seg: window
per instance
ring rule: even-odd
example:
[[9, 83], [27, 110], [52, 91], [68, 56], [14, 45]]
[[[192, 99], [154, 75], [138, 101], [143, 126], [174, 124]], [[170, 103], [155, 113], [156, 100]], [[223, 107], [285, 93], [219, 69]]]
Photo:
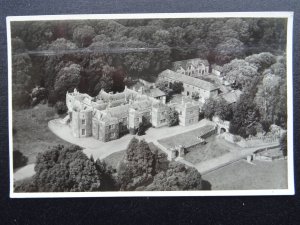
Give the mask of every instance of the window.
[[109, 129], [114, 129], [115, 127], [115, 125], [113, 124], [111, 125], [109, 125]]
[[167, 120], [165, 119], [163, 119], [159, 122], [162, 123], [163, 123]]
[[83, 131], [81, 133], [82, 135], [86, 135], [86, 130], [84, 129], [80, 130]]
[[82, 119], [82, 125], [85, 125], [86, 124], [86, 120], [84, 119]]

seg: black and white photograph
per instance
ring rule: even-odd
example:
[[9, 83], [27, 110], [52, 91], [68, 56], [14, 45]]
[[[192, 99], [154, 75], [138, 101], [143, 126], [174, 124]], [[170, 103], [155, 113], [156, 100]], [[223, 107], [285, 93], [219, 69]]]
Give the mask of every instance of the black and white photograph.
[[246, 13], [101, 14], [97, 15], [15, 16], [7, 18], [9, 100], [10, 170], [10, 197], [89, 197], [122, 196], [217, 196], [240, 195], [294, 195], [293, 146], [292, 51], [293, 12]]

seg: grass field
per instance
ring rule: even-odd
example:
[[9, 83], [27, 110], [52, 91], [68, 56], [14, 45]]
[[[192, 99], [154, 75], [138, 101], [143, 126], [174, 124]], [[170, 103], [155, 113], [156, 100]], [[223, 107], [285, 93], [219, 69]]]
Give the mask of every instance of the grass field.
[[214, 158], [218, 157], [231, 151], [238, 148], [237, 146], [228, 142], [223, 139], [219, 138], [218, 139], [216, 135], [213, 135], [206, 139], [207, 143], [204, 145], [199, 145], [193, 148], [186, 154], [184, 158], [188, 161], [194, 164], [195, 164]]
[[125, 150], [124, 150], [122, 151], [121, 151], [113, 153], [105, 158], [104, 160], [107, 165], [112, 167], [113, 169], [117, 169], [118, 163], [122, 160], [125, 155]]
[[33, 108], [15, 111], [13, 111], [13, 126], [14, 130], [13, 141], [13, 149], [18, 150], [24, 154], [28, 159], [28, 164], [35, 162], [37, 154], [46, 150], [50, 147], [58, 144], [62, 144], [66, 146], [70, 144], [54, 135], [48, 128], [48, 121], [55, 118], [58, 118], [58, 116], [55, 112], [54, 108], [50, 107], [46, 105], [39, 105]]
[[203, 179], [204, 179], [210, 182], [212, 186], [212, 190], [239, 190], [272, 189], [283, 189], [287, 188], [287, 160], [279, 160], [271, 162], [257, 161], [253, 161], [253, 164], [250, 164], [242, 160], [237, 162], [214, 171], [207, 174], [203, 175]]

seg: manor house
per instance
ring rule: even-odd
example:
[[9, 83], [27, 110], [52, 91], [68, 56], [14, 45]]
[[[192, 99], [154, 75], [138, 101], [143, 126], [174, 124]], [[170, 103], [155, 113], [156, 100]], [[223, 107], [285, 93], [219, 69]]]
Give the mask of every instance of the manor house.
[[125, 87], [125, 90], [121, 93], [108, 93], [102, 90], [99, 93], [96, 97], [92, 97], [86, 94], [80, 93], [74, 88], [74, 92], [66, 94], [66, 102], [68, 109], [68, 114], [67, 119], [72, 130], [72, 134], [76, 137], [87, 137], [92, 136], [96, 139], [100, 140], [104, 142], [117, 139], [128, 132], [135, 133], [144, 117], [154, 127], [159, 127], [166, 126], [168, 123], [167, 116], [170, 109], [173, 108], [179, 111], [179, 115], [180, 125], [184, 126], [199, 122], [199, 105], [195, 102], [182, 102], [178, 104], [165, 104], [165, 96], [162, 96], [161, 92], [153, 95], [154, 91], [140, 89], [136, 91]]

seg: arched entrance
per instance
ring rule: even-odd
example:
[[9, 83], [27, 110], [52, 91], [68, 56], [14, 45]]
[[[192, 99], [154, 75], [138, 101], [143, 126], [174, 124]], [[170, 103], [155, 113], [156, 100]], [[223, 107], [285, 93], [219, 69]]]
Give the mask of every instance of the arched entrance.
[[227, 132], [227, 130], [223, 127], [221, 127], [220, 130], [220, 134]]

